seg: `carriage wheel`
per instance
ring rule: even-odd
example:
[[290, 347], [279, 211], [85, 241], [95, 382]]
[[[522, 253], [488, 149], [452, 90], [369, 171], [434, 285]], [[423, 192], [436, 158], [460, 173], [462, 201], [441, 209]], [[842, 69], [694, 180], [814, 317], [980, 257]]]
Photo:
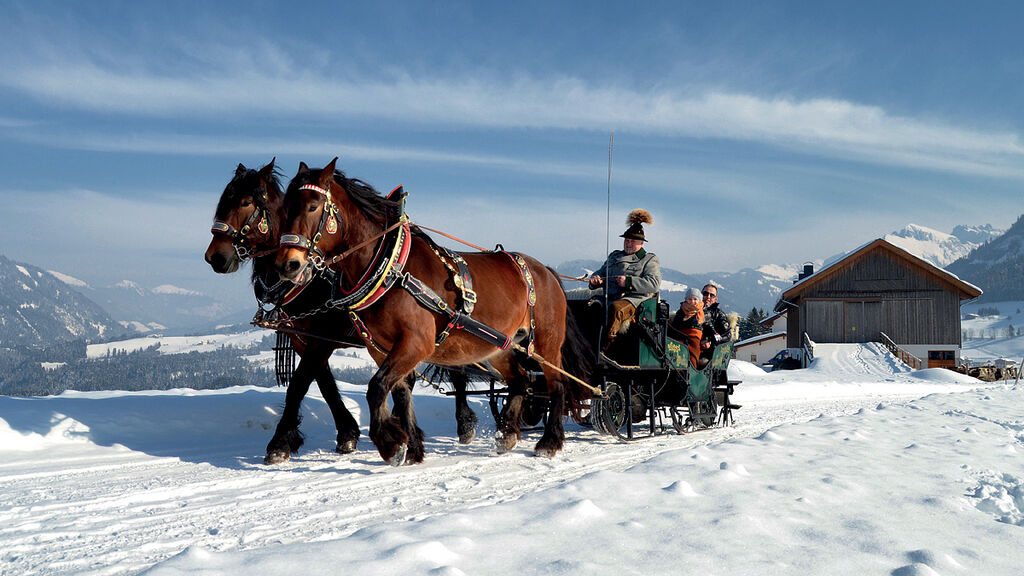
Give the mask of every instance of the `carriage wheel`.
[[619, 431], [625, 423], [630, 414], [630, 408], [626, 401], [624, 392], [617, 384], [609, 383], [605, 389], [606, 399], [592, 399], [591, 404], [591, 418], [595, 429], [604, 434], [620, 436]]

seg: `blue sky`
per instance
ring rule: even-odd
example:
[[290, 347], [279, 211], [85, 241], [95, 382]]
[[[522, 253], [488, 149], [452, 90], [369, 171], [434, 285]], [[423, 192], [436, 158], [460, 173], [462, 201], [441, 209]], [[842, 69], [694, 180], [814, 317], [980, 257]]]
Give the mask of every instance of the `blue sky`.
[[499, 242], [555, 265], [572, 258], [602, 259], [606, 245], [609, 134], [615, 131], [611, 189], [611, 245], [617, 247], [627, 211], [642, 206], [655, 214], [648, 247], [668, 266], [687, 272], [734, 271], [767, 263], [797, 263], [843, 252], [912, 222], [948, 232], [957, 224], [1010, 225], [1024, 209], [1024, 111], [1023, 5], [1011, 2], [643, 2], [637, 3], [553, 2], [14, 2], [0, 1], [0, 201], [1, 254], [100, 285], [129, 278], [147, 286], [169, 283], [200, 290], [244, 289], [244, 278], [217, 279], [202, 260], [215, 202], [239, 162], [256, 168], [274, 157], [288, 178], [302, 161], [318, 167], [339, 155], [339, 167], [385, 192], [404, 183], [413, 220], [488, 247]]

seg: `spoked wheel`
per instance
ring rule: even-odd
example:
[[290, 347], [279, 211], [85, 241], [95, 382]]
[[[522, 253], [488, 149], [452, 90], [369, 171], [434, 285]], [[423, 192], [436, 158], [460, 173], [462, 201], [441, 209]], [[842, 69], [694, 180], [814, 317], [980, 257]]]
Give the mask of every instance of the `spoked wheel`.
[[592, 399], [591, 404], [591, 421], [595, 429], [602, 434], [621, 436], [619, 431], [625, 423], [629, 413], [629, 406], [626, 401], [625, 395], [622, 390], [617, 384], [609, 383], [605, 389], [605, 399]]

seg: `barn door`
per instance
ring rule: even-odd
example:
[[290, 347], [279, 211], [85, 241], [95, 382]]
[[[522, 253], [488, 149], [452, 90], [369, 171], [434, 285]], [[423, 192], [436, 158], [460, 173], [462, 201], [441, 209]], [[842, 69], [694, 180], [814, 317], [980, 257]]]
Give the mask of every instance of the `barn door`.
[[838, 343], [843, 342], [843, 302], [836, 300], [808, 300], [804, 309], [805, 318], [804, 322], [806, 332], [813, 341], [825, 343]]
[[857, 343], [876, 342], [880, 341], [880, 335], [883, 323], [881, 318], [882, 306], [880, 301], [866, 302], [845, 302], [844, 317], [845, 321], [844, 342], [851, 343]]

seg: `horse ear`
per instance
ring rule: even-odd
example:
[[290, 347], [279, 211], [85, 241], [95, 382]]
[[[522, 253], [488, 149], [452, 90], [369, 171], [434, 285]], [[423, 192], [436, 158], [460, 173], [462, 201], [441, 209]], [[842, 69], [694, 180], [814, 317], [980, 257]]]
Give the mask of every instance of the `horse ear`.
[[239, 177], [243, 175], [247, 172], [247, 168], [241, 163], [239, 163], [236, 169], [235, 177]]
[[260, 169], [259, 174], [261, 178], [266, 180], [273, 175], [275, 158], [266, 165]]
[[309, 168], [304, 162], [300, 161], [300, 164], [298, 170], [298, 174], [302, 174], [308, 172], [309, 172]]
[[335, 166], [338, 159], [336, 156], [328, 165], [323, 168], [320, 174], [320, 179], [319, 184], [321, 188], [329, 189], [330, 184], [333, 180], [335, 170]]

